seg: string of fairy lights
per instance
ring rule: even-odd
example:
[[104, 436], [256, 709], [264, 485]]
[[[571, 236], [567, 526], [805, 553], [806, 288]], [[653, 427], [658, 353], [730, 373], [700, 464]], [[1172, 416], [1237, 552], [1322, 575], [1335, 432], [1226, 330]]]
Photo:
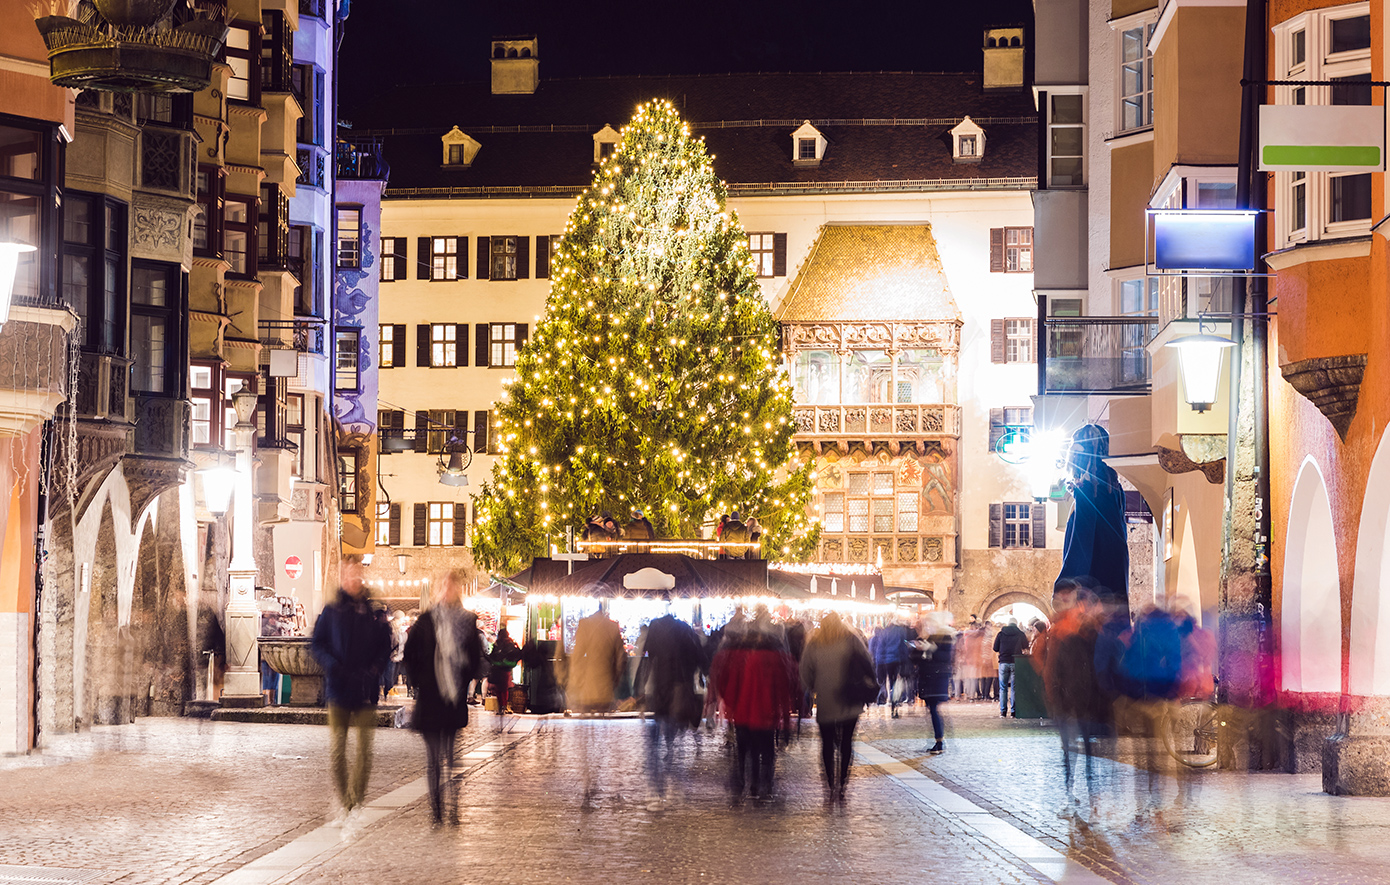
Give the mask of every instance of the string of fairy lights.
[[599, 512], [641, 507], [663, 537], [695, 537], [704, 522], [732, 510], [759, 517], [766, 541], [785, 558], [803, 557], [815, 544], [819, 527], [806, 508], [812, 492], [812, 465], [794, 458], [793, 387], [780, 359], [777, 326], [761, 295], [746, 235], [735, 214], [726, 208], [726, 189], [713, 170], [712, 157], [669, 101], [655, 100], [640, 107], [577, 201], [553, 257], [547, 309], [518, 358], [516, 377], [495, 407], [501, 453], [477, 500], [476, 557], [487, 567], [513, 566], [547, 549], [547, 542]]

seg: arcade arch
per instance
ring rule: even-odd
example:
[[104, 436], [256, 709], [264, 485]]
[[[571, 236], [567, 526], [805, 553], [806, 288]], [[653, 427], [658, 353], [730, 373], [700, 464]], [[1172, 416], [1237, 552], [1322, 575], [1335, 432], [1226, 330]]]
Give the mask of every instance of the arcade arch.
[[1390, 544], [1390, 443], [1382, 436], [1368, 474], [1358, 532], [1351, 607], [1349, 681], [1349, 692], [1354, 695], [1390, 695], [1390, 651], [1383, 643], [1390, 640], [1390, 556], [1386, 553]]
[[1304, 459], [1296, 481], [1289, 512], [1280, 617], [1282, 650], [1283, 686], [1286, 690], [1305, 692], [1341, 692], [1341, 623], [1340, 580], [1334, 527], [1328, 493], [1322, 473], [1315, 460], [1310, 456]]

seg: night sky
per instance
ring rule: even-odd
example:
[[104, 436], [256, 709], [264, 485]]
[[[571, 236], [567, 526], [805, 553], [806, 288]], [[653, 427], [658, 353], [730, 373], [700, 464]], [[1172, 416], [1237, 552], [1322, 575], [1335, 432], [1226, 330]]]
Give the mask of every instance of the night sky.
[[495, 36], [537, 34], [541, 79], [582, 76], [780, 71], [978, 71], [985, 26], [1032, 25], [1031, 0], [982, 0], [960, 3], [943, 0], [800, 0], [793, 2], [711, 0], [696, 4], [602, 0], [586, 3], [579, 0], [493, 0], [354, 0], [345, 28], [340, 60], [341, 116], [350, 121], [360, 102], [373, 103], [374, 91], [382, 85], [486, 79], [489, 75], [489, 41]]

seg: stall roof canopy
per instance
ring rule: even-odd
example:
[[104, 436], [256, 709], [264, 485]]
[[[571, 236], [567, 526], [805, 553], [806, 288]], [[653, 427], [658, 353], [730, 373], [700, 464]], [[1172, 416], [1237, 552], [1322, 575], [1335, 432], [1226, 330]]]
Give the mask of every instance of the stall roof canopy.
[[[846, 575], [768, 569], [768, 584], [773, 595], [786, 599], [809, 599], [824, 598], [855, 599], [861, 601], [886, 602], [882, 575], [872, 574]], [[812, 581], [814, 577], [816, 591], [812, 592]], [[836, 591], [832, 595], [832, 580]]]
[[[569, 563], [540, 557], [532, 563], [530, 590], [533, 595], [580, 596], [623, 598], [661, 598], [668, 596], [682, 598], [769, 596], [766, 560], [703, 560], [680, 554], [634, 553], [576, 564], [573, 574], [568, 574]], [[650, 585], [661, 582], [646, 580], [658, 574], [669, 577], [674, 586], [670, 590]], [[644, 573], [636, 579], [629, 578], [640, 572]]]

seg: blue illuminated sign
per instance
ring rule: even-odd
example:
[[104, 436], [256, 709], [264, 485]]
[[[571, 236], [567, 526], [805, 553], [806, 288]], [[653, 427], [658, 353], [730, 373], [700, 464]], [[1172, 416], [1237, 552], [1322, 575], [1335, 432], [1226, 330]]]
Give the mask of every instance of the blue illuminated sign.
[[1201, 271], [1228, 272], [1251, 271], [1255, 266], [1255, 223], [1258, 213], [1238, 210], [1149, 210], [1153, 223], [1154, 249], [1154, 265], [1159, 272], [1170, 271], [1197, 272]]

